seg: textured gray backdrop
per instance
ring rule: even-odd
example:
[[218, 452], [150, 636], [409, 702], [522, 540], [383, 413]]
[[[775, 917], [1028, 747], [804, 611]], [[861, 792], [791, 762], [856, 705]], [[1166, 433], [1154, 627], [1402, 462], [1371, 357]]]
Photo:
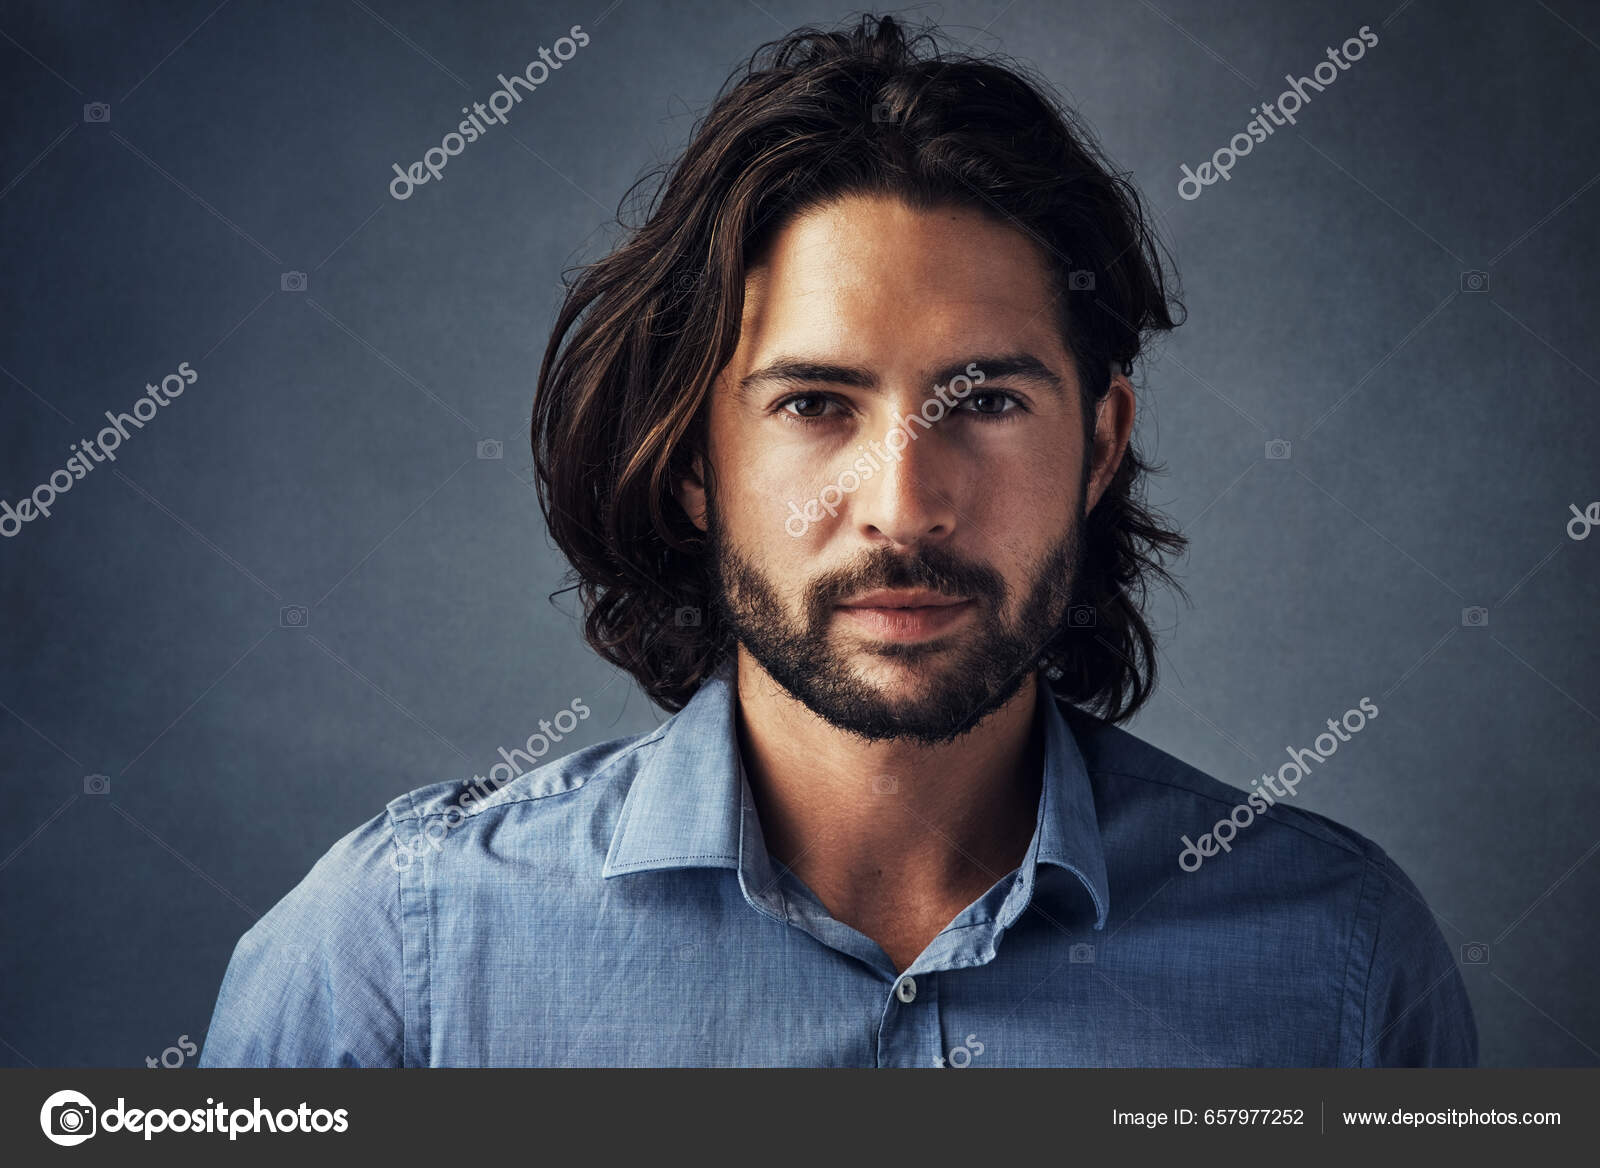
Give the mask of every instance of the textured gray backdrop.
[[[598, 256], [617, 236], [607, 222], [629, 182], [680, 146], [718, 83], [758, 42], [847, 11], [817, 3], [426, 4], [415, 0], [73, 4], [0, 4], [0, 497], [16, 504], [144, 390], [187, 361], [199, 380], [0, 549], [6, 618], [0, 686], [0, 1064], [137, 1065], [202, 1038], [232, 944], [341, 835], [408, 788], [479, 772], [575, 696], [595, 708], [570, 745], [648, 730], [662, 715], [582, 644], [538, 515], [525, 439], [531, 386], [566, 265]], [[1139, 440], [1170, 468], [1151, 492], [1194, 540], [1182, 573], [1194, 606], [1160, 597], [1164, 683], [1133, 732], [1238, 786], [1367, 695], [1383, 715], [1300, 788], [1300, 801], [1376, 839], [1416, 878], [1453, 946], [1487, 946], [1466, 969], [1487, 1064], [1600, 1064], [1594, 908], [1600, 886], [1595, 578], [1600, 541], [1573, 539], [1567, 524], [1600, 496], [1596, 459], [1600, 12], [1579, 0], [1486, 4], [991, 0], [920, 7], [968, 45], [1013, 53], [1057, 84], [1150, 197], [1182, 271], [1189, 319], [1147, 368]], [[1200, 165], [1277, 93], [1365, 23], [1380, 44], [1194, 201], [1178, 195], [1179, 164]], [[397, 202], [387, 184], [479, 102], [577, 23], [592, 41], [431, 183]]]

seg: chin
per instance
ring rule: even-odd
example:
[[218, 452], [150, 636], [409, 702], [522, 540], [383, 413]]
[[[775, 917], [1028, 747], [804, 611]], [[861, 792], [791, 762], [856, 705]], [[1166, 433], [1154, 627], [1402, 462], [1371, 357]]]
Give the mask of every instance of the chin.
[[949, 683], [954, 670], [953, 659], [946, 654], [925, 650], [918, 655], [865, 653], [857, 654], [853, 671], [864, 684], [876, 686], [887, 699], [900, 695], [921, 696], [924, 692], [941, 688]]

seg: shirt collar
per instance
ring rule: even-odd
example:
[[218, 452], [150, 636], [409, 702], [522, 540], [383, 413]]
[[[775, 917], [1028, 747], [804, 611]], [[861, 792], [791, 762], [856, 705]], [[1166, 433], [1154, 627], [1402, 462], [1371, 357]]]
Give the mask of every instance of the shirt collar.
[[[701, 686], [692, 699], [640, 747], [647, 753], [625, 798], [602, 874], [606, 878], [639, 871], [699, 867], [740, 868], [741, 826], [748, 800], [735, 727], [736, 683], [731, 659]], [[1044, 774], [1035, 831], [1022, 867], [1019, 893], [1031, 898], [1037, 863], [1048, 863], [1063, 868], [1077, 878], [1094, 902], [1097, 929], [1103, 929], [1109, 912], [1109, 893], [1104, 854], [1087, 769], [1071, 729], [1054, 700], [1042, 702], [1045, 739]], [[761, 872], [771, 871], [770, 860], [763, 854], [746, 857], [746, 864]]]
[[602, 874], [605, 878], [636, 871], [693, 867], [738, 867], [741, 808], [741, 772], [734, 718], [736, 694], [731, 661], [704, 682], [691, 699], [639, 747], [646, 752], [622, 806]]

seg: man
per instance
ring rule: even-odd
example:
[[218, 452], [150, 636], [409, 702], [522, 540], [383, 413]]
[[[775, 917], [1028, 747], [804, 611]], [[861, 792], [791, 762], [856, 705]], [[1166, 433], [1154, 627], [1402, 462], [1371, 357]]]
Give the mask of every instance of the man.
[[[1137, 195], [1032, 81], [996, 63], [945, 56], [886, 17], [839, 34], [802, 31], [765, 48], [722, 94], [672, 172], [646, 224], [572, 286], [542, 366], [532, 425], [541, 504], [585, 603], [587, 640], [675, 715], [653, 733], [591, 746], [523, 774], [414, 790], [345, 838], [237, 946], [201, 1058], [204, 1065], [1084, 1066], [1473, 1064], [1476, 1032], [1455, 963], [1417, 890], [1374, 843], [1290, 804], [1296, 783], [1328, 753], [1308, 749], [1246, 791], [1225, 786], [1117, 728], [1151, 693], [1154, 646], [1140, 603], [1185, 541], [1141, 505], [1132, 367], [1149, 335], [1173, 327], [1163, 271]], [[1331, 750], [1381, 711], [1368, 699], [1346, 714]]]

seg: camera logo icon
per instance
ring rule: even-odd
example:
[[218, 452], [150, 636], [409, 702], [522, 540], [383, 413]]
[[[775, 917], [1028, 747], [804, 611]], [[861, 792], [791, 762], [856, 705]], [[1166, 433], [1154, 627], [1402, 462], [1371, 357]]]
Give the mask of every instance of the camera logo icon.
[[77, 1091], [63, 1090], [49, 1096], [41, 1109], [40, 1122], [45, 1136], [55, 1144], [63, 1146], [76, 1146], [95, 1135], [97, 1127], [95, 1106], [87, 1097]]
[[1095, 607], [1091, 605], [1077, 605], [1068, 609], [1068, 625], [1072, 628], [1092, 628], [1097, 627], [1097, 612]]
[[282, 273], [280, 277], [280, 288], [282, 292], [304, 293], [307, 289], [308, 282], [306, 273], [301, 271], [288, 271]]
[[675, 286], [678, 291], [687, 293], [698, 289], [702, 283], [702, 278], [700, 273], [696, 271], [682, 271], [675, 277]]
[[308, 609], [302, 605], [291, 605], [280, 608], [280, 627], [287, 628], [305, 628], [308, 624]]
[[1462, 609], [1461, 623], [1465, 627], [1483, 627], [1489, 624], [1489, 613], [1487, 609], [1479, 606], [1473, 606]]
[[871, 789], [874, 794], [881, 795], [898, 793], [899, 785], [897, 777], [890, 775], [876, 775], [871, 778]]
[[893, 123], [899, 120], [891, 103], [879, 102], [872, 105], [872, 121], [876, 123]]
[[691, 606], [682, 606], [675, 611], [674, 622], [678, 627], [697, 627], [701, 625], [701, 609]]
[[94, 102], [83, 105], [83, 119], [85, 123], [95, 123], [99, 124], [108, 123], [111, 117], [111, 110], [109, 104], [102, 102]]
[[1292, 446], [1290, 441], [1283, 439], [1274, 439], [1268, 441], [1265, 446], [1265, 457], [1269, 460], [1287, 460], [1291, 458]]
[[1096, 288], [1095, 274], [1091, 269], [1071, 270], [1068, 275], [1068, 291], [1092, 291]]
[[1465, 965], [1484, 965], [1490, 963], [1490, 947], [1487, 943], [1477, 942], [1468, 942], [1461, 945], [1461, 962]]
[[1479, 270], [1469, 270], [1461, 273], [1460, 280], [1460, 291], [1465, 292], [1488, 292], [1490, 285], [1490, 277], [1488, 272]]
[[1095, 964], [1095, 948], [1091, 943], [1081, 942], [1069, 946], [1069, 964]]
[[503, 447], [501, 441], [497, 439], [483, 439], [477, 442], [477, 458], [481, 460], [498, 460], [503, 458]]
[[95, 773], [84, 777], [84, 794], [89, 795], [108, 795], [110, 791], [110, 779], [107, 775]]

